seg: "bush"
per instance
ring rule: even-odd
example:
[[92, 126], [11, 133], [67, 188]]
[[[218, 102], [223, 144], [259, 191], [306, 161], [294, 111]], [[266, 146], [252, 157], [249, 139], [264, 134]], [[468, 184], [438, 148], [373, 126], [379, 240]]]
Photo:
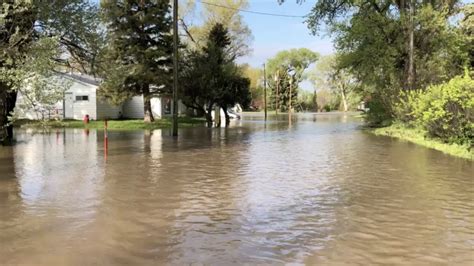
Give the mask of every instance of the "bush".
[[417, 125], [416, 121], [415, 110], [416, 106], [417, 106], [421, 96], [423, 92], [419, 90], [414, 90], [412, 91], [401, 91], [399, 98], [399, 102], [394, 104], [394, 115], [396, 120], [401, 122], [409, 126]]
[[430, 136], [439, 138], [447, 142], [472, 145], [474, 134], [474, 81], [467, 75], [463, 77], [458, 76], [443, 84], [428, 87], [425, 93], [420, 94], [411, 101], [409, 105], [413, 110], [414, 119], [418, 122], [425, 128]]
[[383, 101], [381, 96], [373, 94], [368, 102], [367, 100], [366, 106], [369, 110], [365, 118], [368, 126], [373, 127], [380, 127], [389, 126], [392, 121], [392, 117], [390, 107], [387, 103]]

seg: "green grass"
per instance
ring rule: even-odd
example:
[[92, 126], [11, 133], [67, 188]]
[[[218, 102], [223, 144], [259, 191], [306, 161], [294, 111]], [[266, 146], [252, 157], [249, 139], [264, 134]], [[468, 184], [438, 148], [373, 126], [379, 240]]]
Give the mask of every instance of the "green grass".
[[[79, 128], [100, 129], [104, 129], [104, 121], [100, 120], [96, 121], [91, 121], [87, 124], [84, 124], [83, 121], [77, 120], [62, 120], [58, 121], [54, 120], [46, 121], [22, 120], [14, 121], [14, 127], [29, 128]], [[143, 120], [108, 120], [108, 130], [134, 130], [147, 129], [145, 130], [168, 128], [172, 128], [172, 122], [171, 118], [164, 118], [162, 119], [157, 119], [152, 123], [144, 123]], [[204, 125], [205, 119], [201, 118], [179, 117], [178, 123], [180, 128], [187, 127], [191, 127]]]
[[373, 129], [369, 130], [376, 135], [388, 136], [411, 142], [420, 145], [437, 150], [450, 155], [467, 159], [472, 160], [474, 159], [474, 150], [470, 150], [468, 145], [464, 145], [454, 144], [445, 143], [439, 140], [426, 137], [426, 133], [424, 130], [413, 128], [409, 128], [401, 124], [394, 124], [387, 127]]

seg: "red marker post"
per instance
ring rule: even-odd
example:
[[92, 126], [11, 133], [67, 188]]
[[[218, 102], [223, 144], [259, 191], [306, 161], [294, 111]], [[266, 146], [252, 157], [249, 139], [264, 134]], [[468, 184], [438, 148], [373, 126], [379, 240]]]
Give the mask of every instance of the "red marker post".
[[83, 123], [86, 124], [88, 124], [90, 120], [90, 118], [88, 114], [86, 114], [83, 119]]

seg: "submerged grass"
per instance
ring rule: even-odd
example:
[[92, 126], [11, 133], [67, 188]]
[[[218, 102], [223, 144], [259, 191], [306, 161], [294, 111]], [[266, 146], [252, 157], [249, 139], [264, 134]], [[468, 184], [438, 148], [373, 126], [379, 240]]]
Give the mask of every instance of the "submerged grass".
[[[103, 120], [97, 120], [91, 121], [87, 124], [84, 124], [83, 121], [77, 120], [52, 120], [46, 121], [24, 120], [19, 120], [14, 122], [14, 126], [24, 128], [78, 128], [99, 129], [103, 129], [105, 124]], [[136, 130], [145, 129], [149, 130], [153, 129], [172, 128], [172, 122], [171, 118], [164, 118], [162, 119], [157, 119], [151, 123], [146, 123], [142, 120], [108, 120], [108, 130]], [[178, 121], [179, 128], [187, 127], [191, 127], [204, 125], [206, 119], [200, 118], [180, 117]]]
[[446, 143], [436, 139], [426, 137], [426, 131], [421, 129], [413, 128], [409, 128], [401, 124], [394, 124], [387, 127], [373, 129], [369, 130], [376, 135], [388, 136], [411, 142], [420, 145], [437, 150], [450, 155], [467, 159], [474, 160], [474, 151], [467, 145], [452, 144]]

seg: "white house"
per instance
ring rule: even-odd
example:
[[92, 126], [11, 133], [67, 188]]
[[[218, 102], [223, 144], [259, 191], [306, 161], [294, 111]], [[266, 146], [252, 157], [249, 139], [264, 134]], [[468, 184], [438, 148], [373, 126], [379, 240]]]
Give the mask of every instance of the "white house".
[[[57, 103], [54, 112], [46, 115], [50, 118], [56, 118], [73, 119], [82, 120], [87, 114], [91, 120], [126, 118], [133, 119], [142, 119], [144, 116], [144, 105], [143, 96], [135, 96], [118, 106], [111, 105], [97, 96], [97, 91], [100, 80], [90, 76], [73, 74], [63, 74], [63, 77], [71, 81], [71, 86], [64, 94], [64, 98], [62, 102]], [[167, 115], [171, 115], [171, 99], [168, 97], [156, 97], [151, 100], [152, 111], [155, 118], [160, 118]], [[17, 114], [19, 118], [38, 119], [37, 113], [32, 110], [18, 110]], [[179, 115], [186, 109], [180, 102], [179, 107]], [[21, 94], [18, 94], [17, 105], [24, 100]]]

